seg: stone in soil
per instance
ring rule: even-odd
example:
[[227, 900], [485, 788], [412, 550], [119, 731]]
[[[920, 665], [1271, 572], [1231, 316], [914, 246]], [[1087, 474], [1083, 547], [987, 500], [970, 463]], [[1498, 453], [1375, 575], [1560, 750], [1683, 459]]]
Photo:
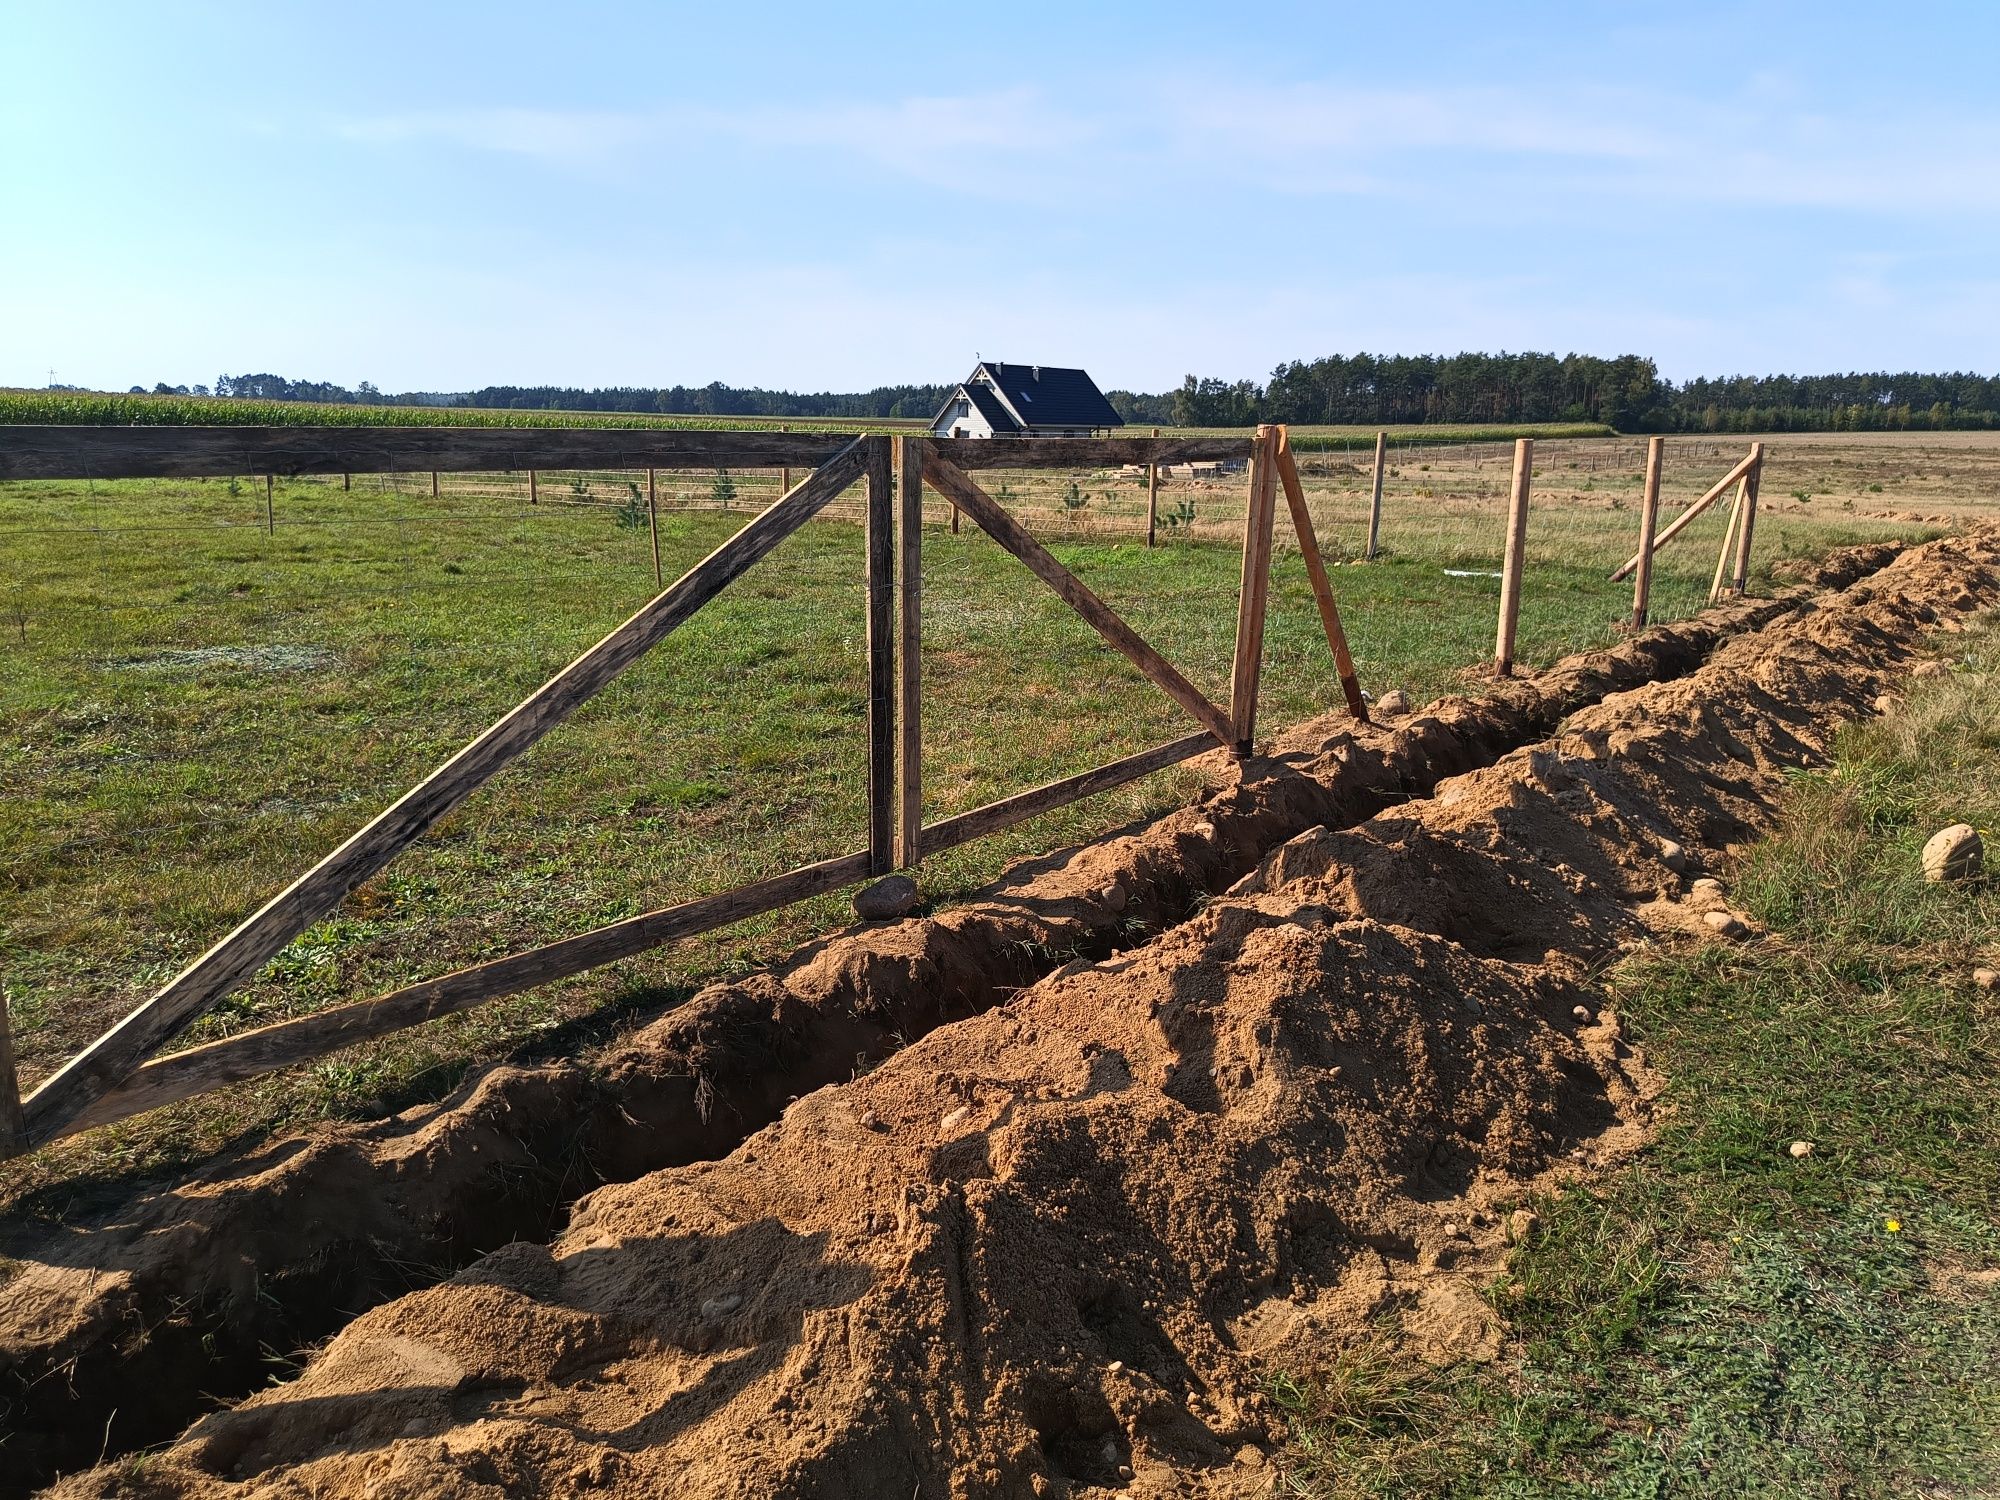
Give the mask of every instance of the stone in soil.
[[858, 917], [868, 921], [882, 921], [898, 919], [911, 913], [918, 905], [919, 895], [914, 879], [903, 875], [890, 875], [859, 891], [853, 899], [853, 907]]
[[1927, 880], [1934, 882], [1961, 881], [1978, 877], [1983, 864], [1983, 842], [1978, 832], [1970, 824], [1958, 823], [1940, 830], [1927, 841], [1922, 852], [1922, 866]]

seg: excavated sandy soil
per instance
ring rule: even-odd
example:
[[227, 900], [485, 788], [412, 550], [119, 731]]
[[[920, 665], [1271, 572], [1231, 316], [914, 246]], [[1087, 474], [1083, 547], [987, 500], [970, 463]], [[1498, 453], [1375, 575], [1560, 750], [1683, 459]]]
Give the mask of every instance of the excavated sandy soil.
[[[1498, 1251], [1498, 1208], [1531, 1180], [1587, 1168], [1641, 1140], [1653, 1081], [1586, 986], [1587, 965], [1643, 933], [1703, 928], [1686, 882], [1762, 826], [1779, 782], [1898, 676], [1927, 630], [2000, 601], [2000, 541], [1989, 531], [1912, 550], [1834, 595], [1746, 605], [1376, 731], [1307, 726], [1196, 809], [1023, 873], [982, 907], [836, 938], [788, 973], [719, 990], [632, 1040], [604, 1069], [498, 1070], [456, 1104], [363, 1131], [321, 1132], [138, 1207], [123, 1231], [38, 1262], [6, 1289], [2, 1346], [40, 1372], [26, 1404], [56, 1416], [57, 1354], [149, 1356], [130, 1324], [177, 1284], [186, 1297], [250, 1298], [273, 1267], [304, 1277], [339, 1244], [422, 1235], [472, 1246], [497, 1226], [469, 1223], [511, 1161], [566, 1128], [601, 1181], [549, 1244], [509, 1244], [454, 1277], [354, 1318], [295, 1381], [202, 1420], [163, 1456], [69, 1480], [62, 1494], [472, 1494], [961, 1495], [1264, 1493], [1274, 1429], [1255, 1384], [1273, 1361], [1311, 1358], [1391, 1304], [1423, 1353], [1479, 1357], [1497, 1338], [1473, 1286]], [[1234, 879], [1231, 891], [1132, 951], [1069, 965], [1008, 997], [992, 966], [995, 934], [1045, 930], [1072, 949], [1101, 952]], [[930, 1033], [851, 1082], [902, 1009], [922, 1011]], [[1812, 581], [1839, 587], [1880, 560], [1848, 559]], [[1450, 777], [1556, 727], [1555, 737]]]

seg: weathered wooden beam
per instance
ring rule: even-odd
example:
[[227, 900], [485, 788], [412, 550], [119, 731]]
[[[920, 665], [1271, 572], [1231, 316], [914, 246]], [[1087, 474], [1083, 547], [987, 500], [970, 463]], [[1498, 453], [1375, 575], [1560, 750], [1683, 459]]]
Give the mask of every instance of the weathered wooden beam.
[[1516, 441], [1506, 536], [1496, 641], [1495, 672], [1500, 677], [1512, 676], [1525, 555], [1525, 539], [1532, 482], [1533, 439], [1523, 438]]
[[1376, 558], [1378, 551], [1388, 433], [1380, 430], [1376, 440], [1372, 476], [1371, 497], [1365, 556], [1370, 562]]
[[27, 1127], [20, 1094], [16, 1061], [12, 1040], [9, 1007], [4, 990], [0, 990], [0, 1159], [16, 1154], [27, 1147]]
[[653, 571], [657, 590], [664, 587], [657, 510], [657, 469], [648, 467], [647, 472], [647, 503], [648, 523]]
[[[1673, 539], [1733, 486], [1743, 478], [1752, 462], [1752, 456], [1747, 454], [1735, 466], [1683, 512], [1655, 538], [1652, 550], [1655, 554]], [[1622, 581], [1638, 567], [1639, 558], [1636, 554], [1610, 575], [1610, 582]]]
[[284, 1021], [148, 1061], [125, 1080], [54, 1130], [54, 1136], [71, 1134], [318, 1057], [356, 1043], [474, 1007], [848, 885], [868, 876], [871, 856], [865, 851], [809, 865], [726, 892], [640, 915], [553, 943], [411, 985], [381, 996]]
[[1752, 443], [1749, 469], [1744, 478], [1742, 491], [1743, 513], [1739, 534], [1732, 587], [1734, 594], [1741, 595], [1746, 592], [1751, 552], [1758, 509], [1764, 446], [1761, 442]]
[[1719, 602], [1734, 554], [1739, 526], [1743, 516], [1748, 479], [1747, 475], [1738, 482], [1736, 495], [1730, 510], [1706, 602], [1711, 606]]
[[931, 439], [939, 457], [964, 471], [997, 468], [1070, 469], [1113, 468], [1127, 464], [1167, 464], [1248, 458], [1252, 444], [1246, 436], [1179, 438], [1059, 438]]
[[1251, 462], [1239, 592], [1239, 613], [1233, 662], [1231, 700], [1232, 744], [1239, 754], [1250, 752], [1254, 739], [1263, 650], [1277, 482], [1276, 429], [1260, 425]]
[[848, 487], [863, 472], [868, 440], [856, 438], [793, 491], [759, 516], [269, 902], [42, 1084], [25, 1104], [32, 1140], [46, 1140], [208, 1006], [240, 985], [360, 883], [374, 875], [437, 820], [539, 740]]
[[925, 444], [924, 474], [926, 481], [961, 509], [1043, 581], [1119, 651], [1225, 745], [1233, 744], [1230, 719], [1100, 598], [1034, 539], [1010, 514], [963, 473], [936, 452], [940, 444], [933, 441]]
[[922, 857], [922, 741], [921, 716], [923, 439], [899, 437], [895, 440], [899, 504], [898, 529], [899, 553], [898, 682], [899, 777], [897, 866], [913, 869]]
[[818, 466], [853, 441], [850, 434], [793, 434], [756, 431], [703, 431], [667, 428], [110, 426], [0, 425], [0, 480], [190, 477], [237, 473], [289, 476], [324, 473], [446, 472], [532, 470]]
[[1635, 630], [1644, 628], [1648, 618], [1652, 569], [1663, 466], [1664, 437], [1654, 436], [1649, 440], [1643, 492], [1632, 623]]
[[1201, 731], [1078, 774], [945, 819], [922, 830], [922, 846], [928, 855], [998, 832], [1024, 821], [1218, 748], [1212, 732]]
[[1278, 428], [1276, 462], [1320, 617], [1335, 661], [1337, 674], [1352, 717], [1363, 723], [1368, 722], [1366, 702], [1359, 687], [1357, 674], [1323, 559], [1297, 467], [1289, 445], [1287, 428]]
[[869, 844], [874, 874], [885, 874], [894, 868], [897, 799], [896, 758], [895, 516], [891, 446], [888, 437], [870, 437], [868, 441], [865, 522], [869, 758], [868, 770]]

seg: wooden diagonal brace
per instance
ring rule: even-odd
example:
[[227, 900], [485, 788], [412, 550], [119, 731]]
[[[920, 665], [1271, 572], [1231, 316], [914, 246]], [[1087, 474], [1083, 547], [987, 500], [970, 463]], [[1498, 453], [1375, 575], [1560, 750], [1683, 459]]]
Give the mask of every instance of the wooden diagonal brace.
[[1305, 499], [1302, 483], [1289, 447], [1288, 430], [1281, 426], [1278, 430], [1276, 463], [1316, 602], [1351, 716], [1362, 723], [1368, 722], [1366, 702], [1359, 687], [1356, 671]]
[[964, 473], [927, 446], [924, 457], [924, 479], [978, 523], [998, 543], [1018, 558], [1086, 621], [1225, 746], [1234, 746], [1236, 738], [1229, 718], [1127, 624], [1115, 611], [1056, 559], [1007, 512]]

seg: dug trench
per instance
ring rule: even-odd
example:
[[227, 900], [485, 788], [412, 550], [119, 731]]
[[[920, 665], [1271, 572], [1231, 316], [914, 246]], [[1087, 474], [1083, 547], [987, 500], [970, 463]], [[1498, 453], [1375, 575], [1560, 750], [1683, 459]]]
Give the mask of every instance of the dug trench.
[[[1569, 1142], [1600, 1141], [1644, 1093], [1610, 1038], [1561, 1024], [1577, 999], [1570, 979], [1506, 967], [1543, 955], [1479, 934], [1498, 880], [1435, 873], [1421, 889], [1470, 896], [1455, 930], [1356, 891], [1312, 906], [1312, 922], [1270, 920], [1250, 886], [1181, 922], [1206, 895], [1315, 861], [1336, 837], [1380, 845], [1386, 827], [1423, 826], [1458, 797], [1415, 801], [1620, 693], [1654, 693], [1809, 627], [1872, 632], [1873, 659], [1905, 654], [1922, 626], [1990, 590], [1991, 538], [1847, 554], [1806, 582], [1848, 592], [1743, 602], [1375, 730], [1323, 720], [1283, 735], [1267, 758], [1213, 768], [1218, 784], [1199, 803], [1115, 839], [1019, 867], [964, 909], [829, 937], [779, 972], [711, 988], [596, 1061], [490, 1070], [444, 1104], [371, 1124], [331, 1126], [249, 1152], [86, 1225], [7, 1247], [21, 1268], [0, 1292], [6, 1483], [25, 1489], [102, 1457], [168, 1438], [215, 1401], [257, 1388], [280, 1357], [413, 1288], [458, 1279], [360, 1318], [270, 1411], [349, 1411], [374, 1433], [367, 1392], [306, 1396], [369, 1328], [440, 1297], [520, 1303], [531, 1315], [489, 1351], [496, 1370], [562, 1324], [555, 1363], [488, 1381], [461, 1360], [439, 1399], [461, 1414], [466, 1391], [521, 1393], [630, 1361], [667, 1361], [640, 1382], [678, 1416], [648, 1424], [665, 1450], [728, 1449], [710, 1422], [765, 1393], [788, 1430], [875, 1432], [846, 1479], [803, 1453], [771, 1493], [895, 1480], [978, 1492], [1117, 1476], [1137, 1451], [1205, 1464], [1210, 1442], [1259, 1429], [1231, 1352], [1270, 1339], [1290, 1314], [1245, 1322], [1229, 1299], [1316, 1284], [1333, 1307], [1354, 1299], [1352, 1247], [1400, 1265], [1425, 1241], [1406, 1206], [1496, 1174], [1512, 1183]], [[1134, 1448], [1130, 1390], [1085, 1389], [1061, 1373], [1113, 1343], [1132, 1382], [1157, 1364], [1186, 1421]], [[1584, 911], [1566, 882], [1598, 880], [1607, 911], [1572, 917], [1564, 951], [1586, 952], [1632, 892], [1579, 857], [1517, 874], [1558, 909]], [[1077, 1219], [1054, 1223], [985, 1195], [1023, 1173], [1062, 1176]], [[627, 1192], [691, 1194], [638, 1237], [597, 1242]], [[1096, 1256], [1092, 1215], [1151, 1223], [1151, 1239]], [[1005, 1350], [1021, 1329], [1067, 1326], [1084, 1329], [1023, 1365]], [[1707, 789], [1735, 832], [1753, 826], [1762, 791], [1750, 774], [1738, 806]], [[1033, 1434], [1006, 1451], [973, 1437], [1000, 1408]], [[945, 1384], [913, 1404], [887, 1392], [928, 1369]], [[535, 1288], [600, 1265], [538, 1312]], [[592, 1448], [575, 1473], [612, 1474], [624, 1460]], [[220, 1469], [270, 1468], [259, 1438]], [[727, 1268], [746, 1288], [683, 1300]], [[588, 1333], [604, 1310], [628, 1304], [637, 1322]], [[1113, 1142], [1154, 1165], [1094, 1166]], [[988, 1453], [943, 1475], [925, 1453]], [[533, 1264], [534, 1287], [501, 1292], [513, 1263]], [[1248, 953], [1265, 974], [1247, 989], [1230, 977]], [[557, 1251], [529, 1250], [575, 1208]], [[246, 1433], [266, 1397], [215, 1430]], [[1058, 1286], [1077, 1292], [1068, 1314], [1041, 1306]], [[988, 1238], [1020, 1234], [999, 1265]], [[845, 1390], [851, 1408], [813, 1410]]]

